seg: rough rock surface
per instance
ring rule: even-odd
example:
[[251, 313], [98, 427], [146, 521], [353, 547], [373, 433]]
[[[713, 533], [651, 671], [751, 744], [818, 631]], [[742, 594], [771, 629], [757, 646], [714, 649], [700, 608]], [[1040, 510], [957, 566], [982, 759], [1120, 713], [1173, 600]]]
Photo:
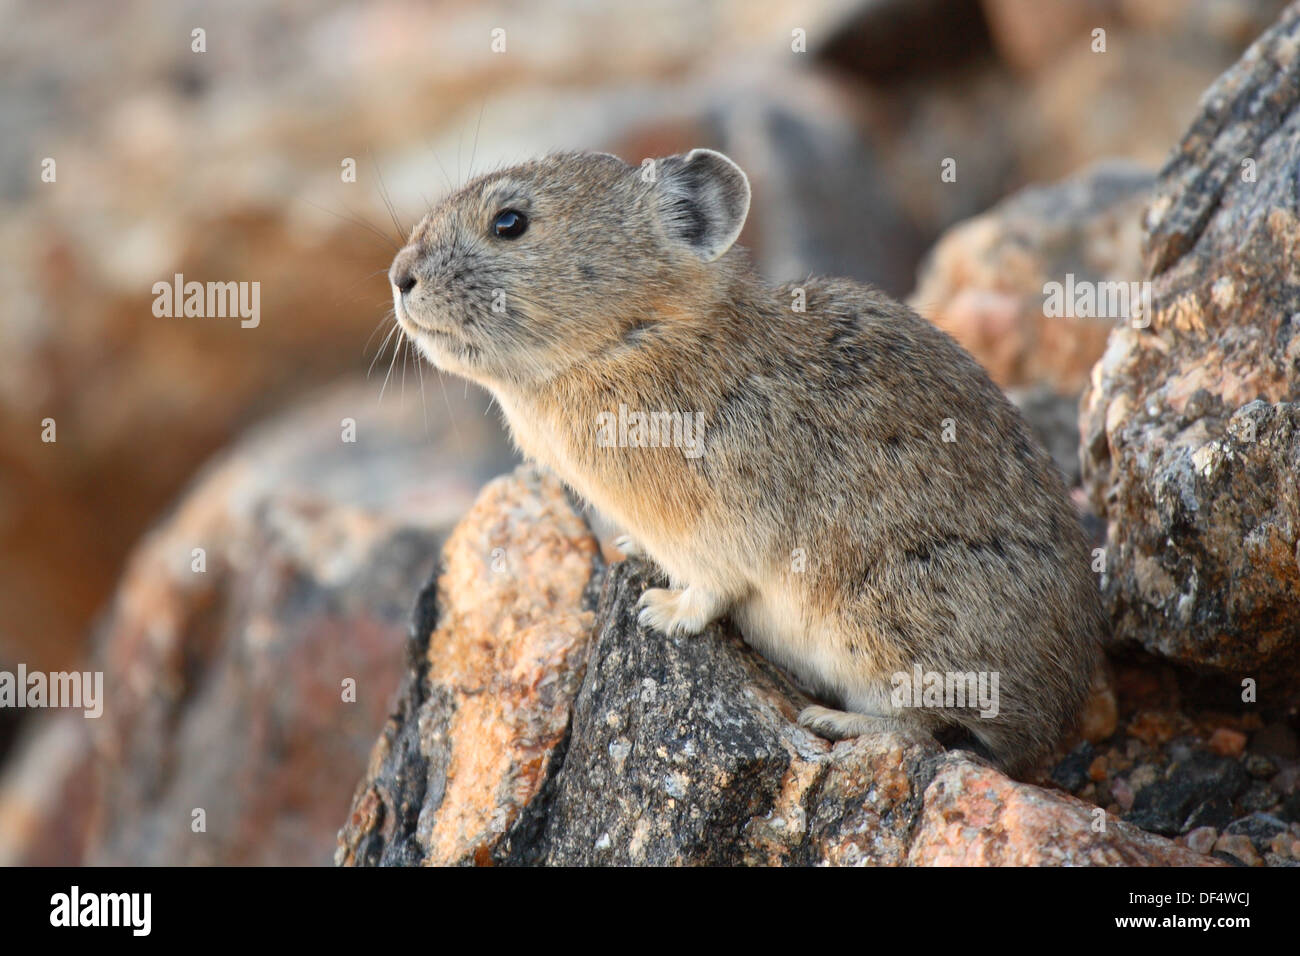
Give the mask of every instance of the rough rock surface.
[[[328, 864], [337, 824], [398, 686], [412, 597], [433, 569], [438, 546], [487, 476], [512, 460], [477, 397], [463, 404], [456, 432], [444, 419], [424, 432], [418, 402], [376, 404], [377, 386], [350, 384], [318, 394], [299, 408], [260, 428], [207, 468], [171, 514], [137, 547], [97, 638], [93, 669], [104, 671], [104, 714], [96, 721], [62, 713], [35, 718], [20, 751], [33, 758], [15, 763], [0, 785], [0, 861], [152, 865]], [[355, 442], [345, 441], [344, 418], [355, 420]], [[475, 456], [457, 455], [458, 441], [479, 450]], [[194, 810], [204, 810], [203, 830], [194, 830]]]
[[506, 855], [534, 823], [529, 810], [563, 752], [571, 709], [585, 664], [592, 619], [589, 585], [603, 565], [595, 539], [557, 481], [528, 470], [515, 483], [502, 478], [490, 483], [446, 544], [441, 575], [421, 597], [412, 636], [413, 649], [398, 712], [389, 720], [372, 754], [365, 784], [357, 793], [338, 861], [363, 864], [490, 863]]
[[1109, 527], [1103, 591], [1118, 637], [1172, 659], [1268, 683], [1293, 682], [1300, 645], [1300, 257], [1300, 4], [1295, 4], [1204, 96], [1200, 113], [1162, 172], [1146, 217], [1146, 262], [1153, 300], [1149, 328], [1117, 328], [1093, 373], [1082, 411], [1084, 481], [1095, 507]]
[[[1068, 795], [1006, 778], [971, 755], [892, 734], [831, 745], [793, 723], [806, 698], [723, 623], [694, 638], [670, 638], [637, 626], [635, 604], [656, 573], [642, 562], [600, 563], [596, 543], [554, 479], [525, 468], [493, 484], [447, 543], [442, 577], [425, 591], [415, 629], [419, 644], [398, 706], [376, 747], [339, 838], [337, 861], [344, 864], [656, 864], [1205, 863], [1208, 858], [1122, 822]], [[494, 560], [516, 561], [531, 555], [528, 581], [492, 575]]]
[[1207, 862], [1184, 852], [1178, 852], [1168, 840], [1108, 817], [1103, 809], [1038, 788], [1018, 783], [991, 769], [968, 760], [949, 758], [926, 790], [924, 810], [911, 851], [910, 863], [932, 865], [1182, 865]]
[[1076, 395], [1085, 385], [1089, 370], [1101, 355], [1116, 318], [1047, 315], [1044, 288], [1048, 282], [1066, 283], [1069, 274], [1076, 282], [1133, 281], [1141, 277], [1140, 214], [1154, 179], [1143, 166], [1109, 161], [1056, 184], [1026, 189], [979, 216], [955, 226], [943, 236], [927, 258], [910, 301], [914, 308], [949, 333], [979, 360], [1002, 387], [1045, 383], [1062, 394]]

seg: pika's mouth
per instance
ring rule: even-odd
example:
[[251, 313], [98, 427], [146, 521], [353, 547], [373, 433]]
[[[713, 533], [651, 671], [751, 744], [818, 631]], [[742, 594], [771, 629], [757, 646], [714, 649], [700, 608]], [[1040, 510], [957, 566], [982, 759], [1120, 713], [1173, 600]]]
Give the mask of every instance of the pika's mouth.
[[420, 346], [430, 360], [441, 367], [444, 360], [452, 359], [465, 365], [474, 366], [479, 358], [479, 348], [470, 342], [459, 332], [449, 328], [434, 325], [413, 316], [399, 297], [395, 297], [396, 304], [395, 315], [400, 328], [413, 342]]
[[400, 296], [395, 296], [395, 315], [400, 326], [407, 334], [417, 338], [424, 336], [436, 339], [441, 339], [455, 341], [464, 341], [459, 335], [451, 329], [434, 325], [416, 318], [406, 307]]

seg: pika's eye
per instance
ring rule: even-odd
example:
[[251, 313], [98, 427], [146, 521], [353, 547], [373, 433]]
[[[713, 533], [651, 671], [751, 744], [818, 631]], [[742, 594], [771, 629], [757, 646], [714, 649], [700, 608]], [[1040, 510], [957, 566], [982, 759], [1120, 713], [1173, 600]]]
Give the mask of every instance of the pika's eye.
[[517, 238], [526, 231], [528, 224], [527, 218], [522, 212], [508, 209], [499, 213], [493, 223], [493, 232], [498, 238], [513, 239]]

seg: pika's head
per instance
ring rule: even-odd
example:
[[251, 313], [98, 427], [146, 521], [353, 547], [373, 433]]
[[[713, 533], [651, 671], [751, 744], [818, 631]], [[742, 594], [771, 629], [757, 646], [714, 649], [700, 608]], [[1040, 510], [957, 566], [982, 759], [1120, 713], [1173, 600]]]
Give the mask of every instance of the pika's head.
[[707, 296], [721, 267], [717, 262], [734, 244], [748, 213], [750, 191], [747, 177], [735, 163], [718, 152], [700, 149], [634, 166], [605, 153], [563, 153], [480, 177], [446, 199], [417, 225], [390, 268], [397, 321], [434, 365], [488, 385], [510, 382], [520, 384], [548, 379], [575, 365], [635, 342], [637, 331], [660, 316], [682, 315]]

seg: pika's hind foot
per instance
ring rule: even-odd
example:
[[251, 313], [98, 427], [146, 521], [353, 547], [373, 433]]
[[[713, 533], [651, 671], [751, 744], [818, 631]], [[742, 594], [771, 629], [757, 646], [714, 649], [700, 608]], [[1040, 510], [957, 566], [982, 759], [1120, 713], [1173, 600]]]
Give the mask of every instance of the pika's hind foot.
[[639, 601], [640, 612], [637, 619], [642, 626], [655, 629], [670, 636], [695, 635], [700, 633], [726, 611], [726, 602], [716, 595], [694, 586], [680, 590], [654, 588], [646, 590]]
[[908, 733], [911, 729], [898, 717], [872, 715], [839, 710], [814, 705], [803, 708], [798, 718], [798, 724], [829, 740], [837, 741], [875, 733], [895, 732]]

